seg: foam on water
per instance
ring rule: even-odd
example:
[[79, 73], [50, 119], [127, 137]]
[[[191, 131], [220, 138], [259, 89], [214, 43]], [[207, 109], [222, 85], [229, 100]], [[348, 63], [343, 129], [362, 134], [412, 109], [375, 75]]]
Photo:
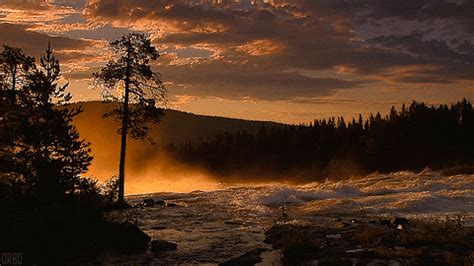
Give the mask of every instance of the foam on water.
[[[426, 170], [419, 173], [405, 171], [388, 174], [372, 174], [363, 178], [336, 182], [312, 183], [300, 186], [279, 184], [226, 186], [222, 185], [215, 191], [196, 191], [188, 193], [158, 193], [127, 197], [131, 201], [140, 201], [146, 198], [165, 200], [179, 204], [176, 208], [155, 207], [131, 210], [140, 220], [139, 226], [153, 238], [169, 240], [178, 243], [178, 251], [164, 254], [157, 257], [149, 255], [148, 261], [163, 263], [218, 263], [256, 248], [269, 247], [262, 242], [264, 238], [263, 232], [272, 225], [280, 223], [311, 223], [332, 222], [336, 218], [356, 218], [362, 216], [396, 215], [398, 216], [442, 219], [447, 215], [462, 215], [466, 217], [468, 225], [474, 225], [474, 175], [465, 175], [445, 176], [437, 172]], [[158, 225], [167, 229], [157, 231], [153, 228]], [[127, 262], [122, 259], [114, 262]]]
[[334, 182], [314, 183], [296, 187], [284, 187], [272, 192], [268, 193], [260, 198], [261, 203], [268, 206], [275, 206], [293, 204], [299, 205], [298, 210], [307, 214], [349, 213], [364, 212], [375, 215], [384, 215], [431, 216], [441, 218], [447, 215], [460, 214], [472, 218], [474, 214], [474, 175], [444, 176], [437, 172], [425, 170], [419, 173], [405, 171], [388, 174], [373, 174], [364, 178], [345, 181]]

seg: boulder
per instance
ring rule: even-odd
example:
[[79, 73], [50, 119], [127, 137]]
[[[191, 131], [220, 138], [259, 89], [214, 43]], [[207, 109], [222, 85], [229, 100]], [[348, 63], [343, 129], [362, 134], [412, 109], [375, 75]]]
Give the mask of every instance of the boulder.
[[144, 199], [143, 201], [143, 205], [147, 207], [149, 207], [154, 206], [155, 202], [153, 199]]
[[163, 252], [166, 251], [173, 251], [177, 249], [177, 244], [175, 243], [170, 242], [162, 240], [153, 240], [151, 243], [151, 251], [156, 254], [157, 253]]
[[155, 203], [155, 205], [161, 206], [165, 206], [166, 204], [164, 200], [156, 200]]
[[120, 241], [127, 242], [128, 244], [128, 248], [131, 250], [142, 250], [146, 249], [147, 246], [151, 239], [148, 235], [141, 230], [140, 230], [138, 226], [130, 223], [124, 222], [126, 223], [122, 223], [121, 227], [122, 235], [122, 240]]
[[177, 207], [178, 205], [174, 203], [167, 203], [167, 205], [165, 206], [170, 207]]
[[123, 223], [112, 222], [108, 222], [103, 225], [101, 232], [103, 234], [102, 239], [106, 242], [105, 245], [113, 249], [116, 249], [128, 252], [138, 252], [145, 251], [151, 238], [145, 233], [136, 225], [127, 222]]

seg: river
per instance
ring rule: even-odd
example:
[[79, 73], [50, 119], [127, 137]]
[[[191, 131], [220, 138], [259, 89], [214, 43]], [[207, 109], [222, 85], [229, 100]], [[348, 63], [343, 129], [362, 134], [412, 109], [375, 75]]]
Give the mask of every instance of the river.
[[[426, 219], [443, 219], [447, 216], [461, 215], [468, 226], [474, 226], [474, 175], [462, 175], [446, 176], [432, 170], [425, 170], [418, 173], [405, 171], [388, 174], [372, 174], [363, 178], [336, 182], [331, 181], [301, 185], [272, 184], [252, 185], [229, 185], [221, 184], [213, 191], [195, 191], [188, 193], [174, 193], [170, 192], [128, 196], [128, 201], [132, 203], [141, 202], [145, 199], [163, 200], [178, 205], [174, 207], [157, 206], [132, 209], [115, 214], [117, 219], [133, 220], [153, 239], [164, 239], [178, 244], [178, 250], [155, 255], [150, 253], [131, 256], [112, 256], [106, 260], [111, 263], [136, 262], [163, 264], [217, 264], [257, 248], [271, 248], [263, 242], [265, 230], [275, 224], [288, 223], [331, 223], [337, 218], [346, 219], [369, 217], [392, 216]], [[264, 255], [273, 260], [271, 252]]]

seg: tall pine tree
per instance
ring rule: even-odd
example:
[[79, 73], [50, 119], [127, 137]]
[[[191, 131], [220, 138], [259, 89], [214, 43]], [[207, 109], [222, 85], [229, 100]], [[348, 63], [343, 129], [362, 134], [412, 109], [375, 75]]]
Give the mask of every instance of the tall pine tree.
[[160, 78], [160, 74], [151, 69], [150, 62], [159, 59], [159, 54], [155, 47], [151, 45], [151, 40], [142, 34], [132, 33], [110, 43], [111, 48], [116, 57], [109, 61], [107, 65], [94, 75], [96, 85], [103, 87], [104, 100], [120, 102], [119, 107], [104, 115], [108, 116], [115, 115], [121, 125], [117, 132], [121, 135], [121, 143], [119, 167], [119, 204], [124, 204], [125, 165], [127, 138], [129, 136], [138, 139], [143, 139], [147, 136], [149, 131], [148, 122], [159, 122], [164, 114], [164, 109], [161, 107], [166, 105], [166, 91]]

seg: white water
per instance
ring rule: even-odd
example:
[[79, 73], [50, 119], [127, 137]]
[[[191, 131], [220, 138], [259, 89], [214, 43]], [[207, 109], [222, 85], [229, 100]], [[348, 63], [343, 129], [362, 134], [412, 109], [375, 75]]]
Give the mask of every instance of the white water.
[[[153, 207], [130, 210], [126, 215], [138, 218], [140, 227], [154, 239], [164, 239], [178, 243], [179, 250], [158, 255], [149, 254], [139, 257], [141, 261], [156, 263], [218, 263], [240, 255], [255, 248], [269, 247], [262, 242], [264, 238], [263, 232], [272, 225], [280, 223], [330, 223], [337, 218], [347, 219], [376, 216], [399, 216], [411, 218], [443, 219], [447, 216], [462, 215], [466, 218], [466, 225], [474, 225], [474, 175], [466, 175], [444, 176], [436, 172], [426, 170], [420, 173], [400, 172], [389, 174], [374, 174], [361, 179], [336, 182], [315, 183], [299, 186], [281, 185], [233, 186], [207, 192], [197, 191], [189, 193], [158, 193], [128, 197], [129, 201], [138, 202], [146, 198], [150, 198], [176, 203], [179, 207]], [[165, 226], [166, 230], [154, 230], [155, 226]]]

